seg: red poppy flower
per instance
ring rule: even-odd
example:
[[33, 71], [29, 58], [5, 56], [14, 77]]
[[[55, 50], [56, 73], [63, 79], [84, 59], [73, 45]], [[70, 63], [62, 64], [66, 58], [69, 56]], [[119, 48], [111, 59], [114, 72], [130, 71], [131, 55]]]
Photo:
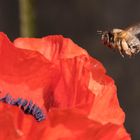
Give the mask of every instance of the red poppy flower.
[[119, 105], [116, 93], [116, 88], [112, 79], [106, 75], [105, 69], [102, 64], [95, 59], [89, 56], [88, 53], [70, 40], [61, 36], [50, 36], [39, 39], [33, 38], [18, 38], [12, 44], [4, 33], [0, 33], [0, 66], [1, 64], [0, 73], [0, 140], [26, 140], [30, 139], [35, 140], [93, 140], [129, 140], [131, 139], [129, 135], [126, 131], [123, 125], [124, 121], [124, 113]]

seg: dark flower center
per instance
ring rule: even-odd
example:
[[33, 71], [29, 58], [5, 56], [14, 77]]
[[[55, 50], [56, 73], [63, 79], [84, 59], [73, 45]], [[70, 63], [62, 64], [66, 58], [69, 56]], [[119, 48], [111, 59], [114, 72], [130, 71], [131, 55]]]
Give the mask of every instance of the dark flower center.
[[45, 119], [46, 118], [44, 113], [43, 112], [40, 107], [39, 107], [35, 104], [33, 104], [33, 102], [31, 100], [29, 101], [25, 99], [19, 98], [16, 99], [12, 98], [12, 96], [11, 95], [7, 93], [3, 98], [0, 98], [0, 101], [8, 104], [13, 105], [20, 107], [23, 111], [24, 113], [33, 115], [37, 121], [41, 121]]

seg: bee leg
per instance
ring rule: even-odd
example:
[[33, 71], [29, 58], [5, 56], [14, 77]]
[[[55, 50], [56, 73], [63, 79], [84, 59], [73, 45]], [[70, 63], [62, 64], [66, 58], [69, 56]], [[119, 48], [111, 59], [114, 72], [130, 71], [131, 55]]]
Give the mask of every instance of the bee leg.
[[124, 53], [121, 46], [121, 42], [120, 39], [117, 43], [118, 49], [121, 56], [124, 57], [123, 53]]
[[124, 59], [123, 51], [119, 49], [120, 56], [121, 55]]
[[124, 58], [123, 52], [124, 53], [122, 49], [120, 48], [122, 47], [119, 47], [119, 51], [120, 55]]
[[131, 57], [132, 53], [131, 54], [131, 50], [128, 45], [126, 41], [124, 39], [121, 41], [121, 45], [122, 49], [125, 53], [127, 55]]

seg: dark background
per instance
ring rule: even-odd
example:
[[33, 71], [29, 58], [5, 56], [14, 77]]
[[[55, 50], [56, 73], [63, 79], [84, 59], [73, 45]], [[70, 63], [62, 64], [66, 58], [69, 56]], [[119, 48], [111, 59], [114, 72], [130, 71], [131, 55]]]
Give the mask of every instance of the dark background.
[[[123, 28], [136, 23], [140, 22], [140, 0], [68, 0], [36, 0], [36, 11], [37, 37], [40, 37], [52, 34], [61, 34], [65, 36], [70, 38], [82, 47], [86, 49], [90, 54], [103, 63], [107, 70], [108, 75], [109, 75], [114, 79], [118, 89], [118, 95], [121, 107], [122, 107], [126, 114], [126, 120], [125, 125], [128, 131], [132, 136], [132, 140], [140, 140], [140, 109], [139, 111], [140, 103], [140, 54], [139, 54], [132, 58], [123, 58], [118, 54], [113, 52], [109, 49], [103, 46], [100, 42], [99, 36], [97, 34], [96, 30], [109, 30], [116, 27], [119, 28]], [[0, 30], [6, 33], [12, 41], [15, 38], [20, 36], [19, 22], [19, 13], [18, 0], [0, 0]]]

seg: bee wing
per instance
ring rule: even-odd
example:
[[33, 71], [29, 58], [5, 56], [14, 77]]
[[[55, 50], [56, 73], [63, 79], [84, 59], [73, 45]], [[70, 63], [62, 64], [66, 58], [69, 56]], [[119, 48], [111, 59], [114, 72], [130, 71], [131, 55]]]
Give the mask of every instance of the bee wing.
[[140, 34], [140, 23], [138, 24], [137, 24], [133, 26], [131, 26], [125, 29], [125, 31], [129, 32], [134, 35]]

